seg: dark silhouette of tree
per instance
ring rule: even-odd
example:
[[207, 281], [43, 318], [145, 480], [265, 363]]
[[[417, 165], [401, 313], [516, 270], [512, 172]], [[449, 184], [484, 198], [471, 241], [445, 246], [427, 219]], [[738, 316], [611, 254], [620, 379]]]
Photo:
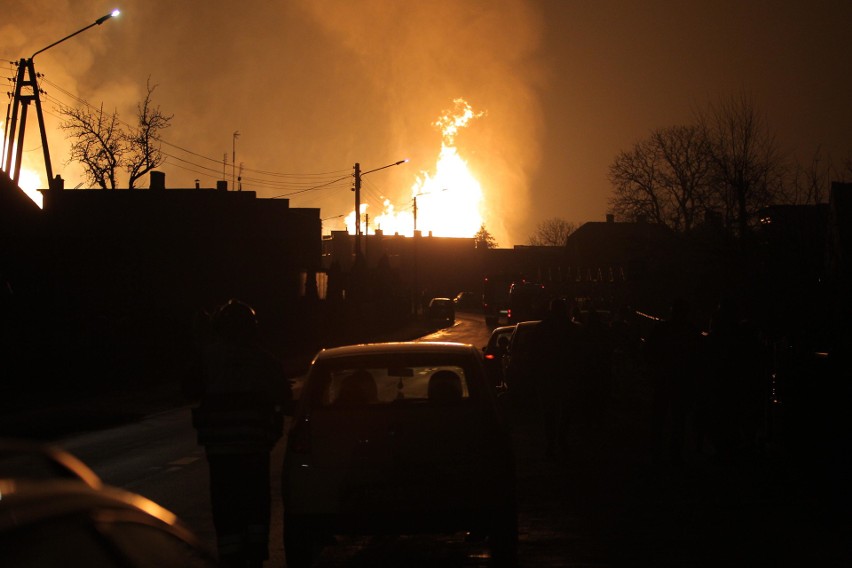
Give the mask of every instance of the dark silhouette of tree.
[[610, 200], [610, 205], [614, 213], [631, 220], [643, 218], [659, 223], [663, 222], [660, 170], [661, 165], [659, 156], [651, 141], [646, 139], [637, 143], [631, 151], [619, 153], [610, 167], [609, 178], [614, 187], [615, 194]]
[[649, 137], [637, 143], [632, 151], [620, 153], [610, 167], [609, 178], [616, 192], [609, 202], [613, 212], [622, 217], [633, 220], [645, 219], [668, 226], [673, 230], [687, 232], [693, 228], [698, 218], [710, 201], [712, 173], [711, 155], [708, 142], [701, 128], [694, 126], [676, 126], [654, 131]]
[[105, 114], [102, 105], [97, 111], [89, 107], [65, 108], [60, 111], [66, 119], [61, 126], [66, 132], [66, 137], [73, 140], [71, 147], [69, 162], [76, 161], [82, 163], [86, 181], [103, 189], [116, 189], [116, 171], [122, 162], [124, 149], [122, 132], [117, 113]]
[[[646, 219], [680, 232], [689, 232], [708, 210], [721, 212], [727, 229], [736, 235], [745, 236], [760, 209], [781, 200], [789, 200], [789, 187], [785, 189], [786, 163], [764, 118], [758, 113], [749, 97], [741, 94], [720, 101], [696, 113], [696, 123], [655, 130], [649, 137], [638, 142], [632, 150], [619, 153], [610, 167], [609, 178], [615, 191], [609, 203], [614, 213], [631, 220]], [[799, 184], [806, 180], [800, 176]]]
[[477, 248], [485, 248], [489, 249], [497, 247], [497, 241], [486, 229], [483, 223], [480, 228], [474, 236], [474, 241]]
[[848, 183], [852, 178], [852, 156], [847, 156], [843, 161], [843, 166], [842, 170], [840, 174], [840, 182]]
[[786, 168], [774, 135], [770, 130], [763, 116], [758, 113], [749, 97], [744, 94], [729, 97], [709, 106], [707, 110], [698, 114], [698, 123], [708, 140], [714, 171], [714, 190], [715, 198], [725, 217], [727, 227], [735, 231], [741, 238], [748, 234], [753, 216], [761, 208], [771, 204], [778, 198], [783, 196], [783, 180]]
[[816, 204], [825, 202], [831, 182], [836, 179], [838, 175], [829, 158], [823, 155], [822, 148], [817, 148], [808, 165], [796, 164], [793, 172], [789, 190], [786, 195], [787, 199], [793, 204]]
[[164, 114], [152, 101], [152, 95], [157, 85], [152, 86], [149, 78], [145, 99], [137, 104], [137, 122], [135, 128], [122, 124], [116, 111], [106, 115], [102, 106], [96, 110], [89, 106], [62, 108], [61, 113], [65, 119], [61, 126], [66, 132], [66, 137], [72, 140], [70, 160], [83, 164], [85, 180], [92, 185], [105, 189], [115, 189], [117, 185], [117, 171], [123, 168], [128, 174], [128, 188], [133, 189], [138, 179], [161, 164], [164, 158], [160, 150], [159, 133], [169, 126], [172, 116]]
[[539, 223], [534, 234], [529, 237], [529, 244], [533, 246], [565, 246], [567, 238], [576, 229], [576, 225], [558, 217], [554, 217], [545, 220]]
[[161, 111], [159, 106], [154, 106], [152, 102], [152, 95], [157, 85], [152, 86], [149, 78], [146, 84], [147, 90], [145, 99], [137, 104], [137, 122], [136, 129], [125, 136], [126, 152], [124, 158], [124, 165], [129, 175], [128, 182], [128, 188], [133, 189], [137, 180], [150, 171], [158, 167], [163, 162], [164, 157], [160, 149], [159, 136], [161, 131], [169, 127], [173, 115], [166, 115]]

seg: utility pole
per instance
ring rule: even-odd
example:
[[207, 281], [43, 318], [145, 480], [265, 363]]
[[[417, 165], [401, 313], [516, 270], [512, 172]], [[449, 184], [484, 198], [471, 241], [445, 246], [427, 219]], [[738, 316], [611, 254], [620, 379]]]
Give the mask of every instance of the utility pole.
[[361, 179], [361, 174], [360, 163], [355, 163], [354, 167], [355, 173], [355, 181], [354, 185], [355, 199], [355, 250], [356, 260], [361, 256], [360, 237], [361, 233], [360, 218], [360, 201]]
[[361, 179], [363, 175], [406, 163], [409, 159], [404, 159], [381, 167], [362, 172], [360, 167], [360, 163], [355, 163], [354, 170], [355, 183], [353, 189], [355, 193], [355, 219], [356, 223], [355, 244], [355, 249], [356, 258], [361, 256], [360, 235], [361, 237], [360, 210], [360, 199]]
[[236, 181], [235, 169], [236, 165], [235, 154], [235, 146], [236, 140], [240, 134], [238, 130], [233, 133], [232, 146], [232, 186], [235, 190], [237, 186]]
[[[7, 123], [4, 135], [4, 145], [3, 150], [6, 154], [5, 158], [4, 171], [11, 176], [16, 185], [19, 181], [25, 137], [25, 130], [28, 104], [34, 101], [40, 129], [41, 141], [44, 157], [48, 185], [50, 189], [54, 181], [40, 97], [40, 90], [38, 84], [39, 75], [35, 72], [33, 60], [35, 56], [95, 26], [99, 26], [109, 19], [119, 15], [119, 11], [115, 10], [110, 13], [98, 19], [94, 22], [37, 51], [29, 59], [22, 58], [18, 63], [18, 71], [15, 83], [15, 90], [13, 98], [11, 123], [9, 120], [7, 108]], [[20, 111], [20, 126], [17, 143], [15, 141], [19, 109]], [[13, 148], [17, 145], [14, 163], [13, 161]], [[0, 162], [4, 158], [0, 156]]]
[[415, 234], [417, 230], [417, 196], [416, 194], [413, 198], [413, 230]]
[[[32, 57], [28, 59], [21, 59], [18, 63], [18, 71], [15, 83], [14, 101], [11, 122], [9, 127], [7, 153], [4, 169], [17, 185], [19, 181], [25, 136], [25, 130], [28, 105], [34, 101], [39, 125], [46, 172], [48, 184], [52, 183], [53, 175], [46, 134], [37, 78]], [[17, 143], [15, 143], [16, 129], [19, 108], [20, 110], [20, 126]], [[15, 155], [13, 162], [13, 148], [16, 148]], [[24, 91], [25, 88], [29, 91], [25, 95]]]

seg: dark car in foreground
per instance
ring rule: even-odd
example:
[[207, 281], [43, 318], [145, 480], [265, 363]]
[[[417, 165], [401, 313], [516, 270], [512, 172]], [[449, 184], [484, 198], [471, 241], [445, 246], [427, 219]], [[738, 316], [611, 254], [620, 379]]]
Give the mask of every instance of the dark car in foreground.
[[471, 532], [488, 536], [492, 560], [498, 565], [514, 565], [517, 551], [517, 514], [514, 459], [509, 434], [498, 410], [496, 391], [486, 379], [481, 352], [471, 345], [445, 342], [402, 342], [345, 346], [321, 351], [312, 362], [289, 433], [283, 468], [284, 549], [288, 567], [309, 566], [331, 535], [357, 535]]
[[90, 567], [216, 567], [215, 558], [173, 514], [145, 497], [103, 484], [95, 473], [72, 455], [55, 447], [14, 440], [0, 440], [0, 565], [7, 567], [85, 566]]

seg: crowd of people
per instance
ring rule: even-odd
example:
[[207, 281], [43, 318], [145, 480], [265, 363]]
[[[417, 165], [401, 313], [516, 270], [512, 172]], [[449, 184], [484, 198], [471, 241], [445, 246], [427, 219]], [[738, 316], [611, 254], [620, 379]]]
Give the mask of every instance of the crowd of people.
[[683, 299], [675, 299], [666, 317], [655, 320], [648, 330], [641, 333], [633, 312], [622, 308], [607, 322], [594, 307], [582, 312], [562, 298], [551, 300], [547, 314], [536, 327], [530, 356], [532, 367], [529, 374], [538, 404], [531, 410], [541, 415], [548, 459], [557, 459], [571, 454], [572, 441], [590, 428], [600, 428], [610, 419], [611, 403], [620, 388], [630, 381], [643, 384], [648, 395], [649, 449], [654, 459], [677, 463], [683, 460], [686, 447], [724, 459], [732, 459], [745, 452], [753, 452], [761, 434], [769, 385], [763, 350], [757, 333], [741, 315], [734, 301], [723, 299], [705, 330], [694, 319], [689, 303]]

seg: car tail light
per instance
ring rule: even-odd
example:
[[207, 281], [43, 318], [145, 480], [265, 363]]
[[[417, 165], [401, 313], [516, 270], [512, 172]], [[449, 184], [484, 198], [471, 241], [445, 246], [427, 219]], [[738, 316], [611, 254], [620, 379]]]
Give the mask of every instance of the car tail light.
[[303, 417], [294, 424], [289, 433], [288, 438], [288, 447], [289, 451], [300, 454], [311, 454], [311, 438], [310, 421], [309, 417]]
[[495, 355], [493, 353], [489, 353], [484, 356], [486, 360], [491, 360], [495, 359]]

